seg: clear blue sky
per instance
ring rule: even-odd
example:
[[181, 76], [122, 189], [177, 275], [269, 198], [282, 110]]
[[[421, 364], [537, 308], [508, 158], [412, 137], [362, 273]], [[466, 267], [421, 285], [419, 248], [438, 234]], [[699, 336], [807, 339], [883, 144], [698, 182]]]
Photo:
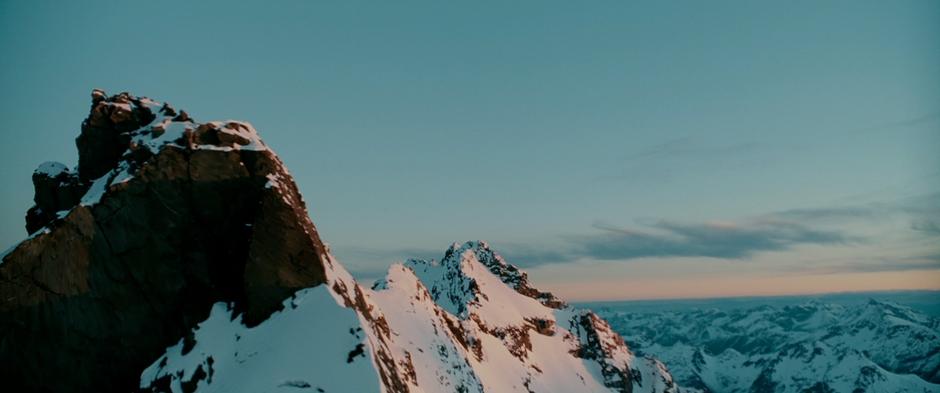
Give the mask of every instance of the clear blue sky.
[[[452, 2], [262, 2], [50, 2], [0, 1], [0, 131], [5, 137], [0, 147], [0, 248], [26, 237], [23, 216], [32, 199], [30, 172], [44, 160], [76, 164], [75, 138], [89, 105], [91, 88], [133, 93], [171, 102], [200, 120], [235, 119], [251, 121], [292, 170], [321, 233], [344, 263], [363, 278], [375, 277], [397, 258], [438, 256], [450, 242], [484, 238], [546, 286], [578, 299], [723, 295], [728, 286], [740, 286], [739, 294], [762, 292], [744, 285], [773, 280], [776, 293], [879, 288], [889, 281], [896, 287], [940, 287], [940, 114], [940, 1], [492, 2]], [[935, 285], [913, 277], [933, 277]]]

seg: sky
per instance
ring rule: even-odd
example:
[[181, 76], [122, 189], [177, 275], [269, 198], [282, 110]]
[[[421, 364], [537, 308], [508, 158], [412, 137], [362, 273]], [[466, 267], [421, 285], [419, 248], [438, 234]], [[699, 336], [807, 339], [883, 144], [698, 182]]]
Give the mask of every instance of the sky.
[[213, 2], [35, 2], [0, 0], [0, 164], [0, 247], [12, 246], [27, 236], [23, 216], [32, 203], [31, 172], [45, 160], [77, 164], [74, 139], [89, 108], [91, 90], [124, 91], [170, 103], [201, 120], [236, 119], [251, 122], [292, 171], [322, 237], [348, 269], [365, 281], [381, 277], [389, 264], [407, 258], [439, 258], [451, 243], [484, 239], [509, 260], [527, 270], [536, 285], [572, 300], [598, 300], [787, 294], [940, 287], [940, 1], [868, 1], [472, 2]]

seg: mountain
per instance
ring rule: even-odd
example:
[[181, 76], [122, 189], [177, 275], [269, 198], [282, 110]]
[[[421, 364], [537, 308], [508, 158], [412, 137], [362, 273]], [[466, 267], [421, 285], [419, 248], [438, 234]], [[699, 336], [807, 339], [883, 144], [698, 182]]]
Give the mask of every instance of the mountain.
[[110, 96], [96, 89], [92, 95], [92, 107], [78, 137], [79, 165], [73, 170], [59, 163], [43, 163], [33, 175], [36, 205], [27, 212], [28, 238], [2, 255], [0, 279], [0, 381], [13, 391], [62, 392], [68, 391], [233, 392], [301, 391], [331, 392], [679, 392], [665, 366], [655, 359], [635, 356], [608, 324], [593, 312], [574, 309], [551, 294], [532, 288], [525, 273], [505, 261], [482, 241], [451, 245], [440, 261], [413, 260], [391, 266], [386, 277], [367, 289], [354, 280], [320, 239], [290, 173], [250, 124], [234, 121], [200, 123], [169, 105], [126, 93]]
[[599, 311], [637, 352], [662, 359], [669, 365], [678, 383], [707, 392], [898, 392], [940, 392], [940, 320], [895, 303], [870, 300], [858, 305], [843, 305], [813, 301], [798, 305], [750, 307], [726, 310], [704, 309], [643, 313], [605, 310]]

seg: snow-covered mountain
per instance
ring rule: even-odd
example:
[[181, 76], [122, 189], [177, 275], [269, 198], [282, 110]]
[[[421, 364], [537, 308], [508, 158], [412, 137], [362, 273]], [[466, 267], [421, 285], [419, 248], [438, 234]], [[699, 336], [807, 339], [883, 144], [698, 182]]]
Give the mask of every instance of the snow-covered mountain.
[[142, 387], [157, 390], [186, 391], [187, 384], [208, 392], [267, 391], [280, 387], [307, 387], [316, 391], [465, 392], [678, 392], [666, 368], [656, 360], [634, 356], [608, 324], [591, 312], [572, 309], [549, 294], [529, 288], [525, 274], [505, 262], [482, 242], [469, 242], [449, 248], [440, 262], [414, 260], [392, 266], [386, 277], [367, 290], [357, 284], [330, 256], [328, 274], [330, 284], [304, 290], [285, 302], [286, 308], [254, 328], [246, 328], [226, 304], [216, 303], [208, 320], [198, 325], [193, 336], [171, 347], [142, 374]]
[[36, 205], [26, 214], [30, 237], [2, 255], [0, 283], [0, 381], [13, 391], [289, 392], [679, 392], [664, 364], [654, 359], [635, 356], [605, 321], [590, 311], [573, 309], [551, 294], [532, 288], [525, 273], [505, 261], [482, 241], [452, 245], [440, 261], [413, 260], [391, 266], [386, 277], [367, 289], [354, 280], [320, 239], [290, 174], [250, 124], [234, 121], [200, 123], [169, 105], [124, 93], [112, 97], [95, 90], [90, 113], [77, 140], [80, 164], [74, 170], [57, 163], [44, 163], [33, 175]]
[[894, 303], [871, 300], [861, 305], [841, 305], [812, 301], [800, 305], [779, 307], [771, 306], [725, 310], [709, 309], [643, 313], [603, 310], [599, 311], [637, 352], [662, 359], [668, 365], [679, 384], [711, 392], [940, 392], [940, 320]]

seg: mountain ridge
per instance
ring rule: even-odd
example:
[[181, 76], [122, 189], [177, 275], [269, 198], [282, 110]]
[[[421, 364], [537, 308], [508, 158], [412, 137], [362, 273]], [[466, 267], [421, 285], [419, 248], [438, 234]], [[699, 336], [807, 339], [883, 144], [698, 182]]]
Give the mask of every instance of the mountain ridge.
[[[408, 263], [392, 264], [386, 277], [367, 289], [355, 283], [346, 271], [330, 257], [328, 275], [333, 282], [331, 293], [337, 303], [358, 310], [361, 324], [351, 324], [348, 331], [362, 342], [348, 342], [347, 362], [354, 364], [360, 356], [374, 359], [383, 391], [462, 392], [565, 392], [576, 391], [679, 392], [665, 366], [656, 360], [634, 356], [615, 332], [593, 312], [566, 307], [551, 308], [503, 283], [482, 259], [495, 254], [487, 248], [480, 259], [476, 253], [483, 242], [468, 242], [461, 246], [448, 249], [441, 264], [431, 264], [441, 268], [455, 265], [464, 268], [475, 284], [465, 285], [467, 281], [455, 280], [457, 287], [466, 290], [463, 305], [456, 314], [447, 310], [454, 309], [447, 292], [433, 293]], [[188, 382], [203, 388], [200, 370], [231, 353], [230, 347], [239, 347], [240, 337], [231, 337], [225, 344], [201, 346], [201, 324], [192, 348], [186, 351], [184, 340], [169, 348], [166, 354], [152, 364], [142, 376], [141, 387], [155, 391], [183, 391]], [[344, 387], [328, 386], [305, 378], [288, 380], [326, 391], [345, 391]], [[205, 384], [206, 391], [225, 391], [232, 387], [214, 382]], [[226, 327], [202, 333], [213, 343]], [[317, 339], [291, 337], [287, 347], [309, 342]], [[227, 314], [209, 319], [230, 321], [236, 316]], [[215, 311], [226, 313], [226, 307], [216, 304]], [[286, 379], [269, 381], [268, 385], [285, 383]], [[274, 316], [296, 312], [286, 308]], [[260, 324], [255, 330], [262, 333], [267, 325]], [[452, 277], [435, 284], [451, 283]], [[283, 334], [259, 333], [279, 337]], [[273, 351], [281, 351], [275, 342]]]
[[110, 96], [99, 90], [92, 91], [92, 106], [78, 137], [79, 165], [73, 170], [59, 163], [44, 163], [34, 172], [35, 204], [27, 213], [28, 238], [3, 255], [0, 265], [0, 363], [16, 366], [0, 368], [0, 379], [20, 391], [274, 391], [278, 390], [416, 392], [560, 392], [565, 391], [678, 392], [666, 367], [656, 360], [635, 356], [608, 324], [590, 311], [573, 309], [551, 294], [531, 287], [527, 275], [479, 241], [451, 246], [440, 263], [411, 261], [393, 265], [385, 279], [371, 290], [357, 283], [322, 242], [290, 173], [249, 123], [234, 121], [198, 123], [186, 112], [147, 98], [124, 93]]

